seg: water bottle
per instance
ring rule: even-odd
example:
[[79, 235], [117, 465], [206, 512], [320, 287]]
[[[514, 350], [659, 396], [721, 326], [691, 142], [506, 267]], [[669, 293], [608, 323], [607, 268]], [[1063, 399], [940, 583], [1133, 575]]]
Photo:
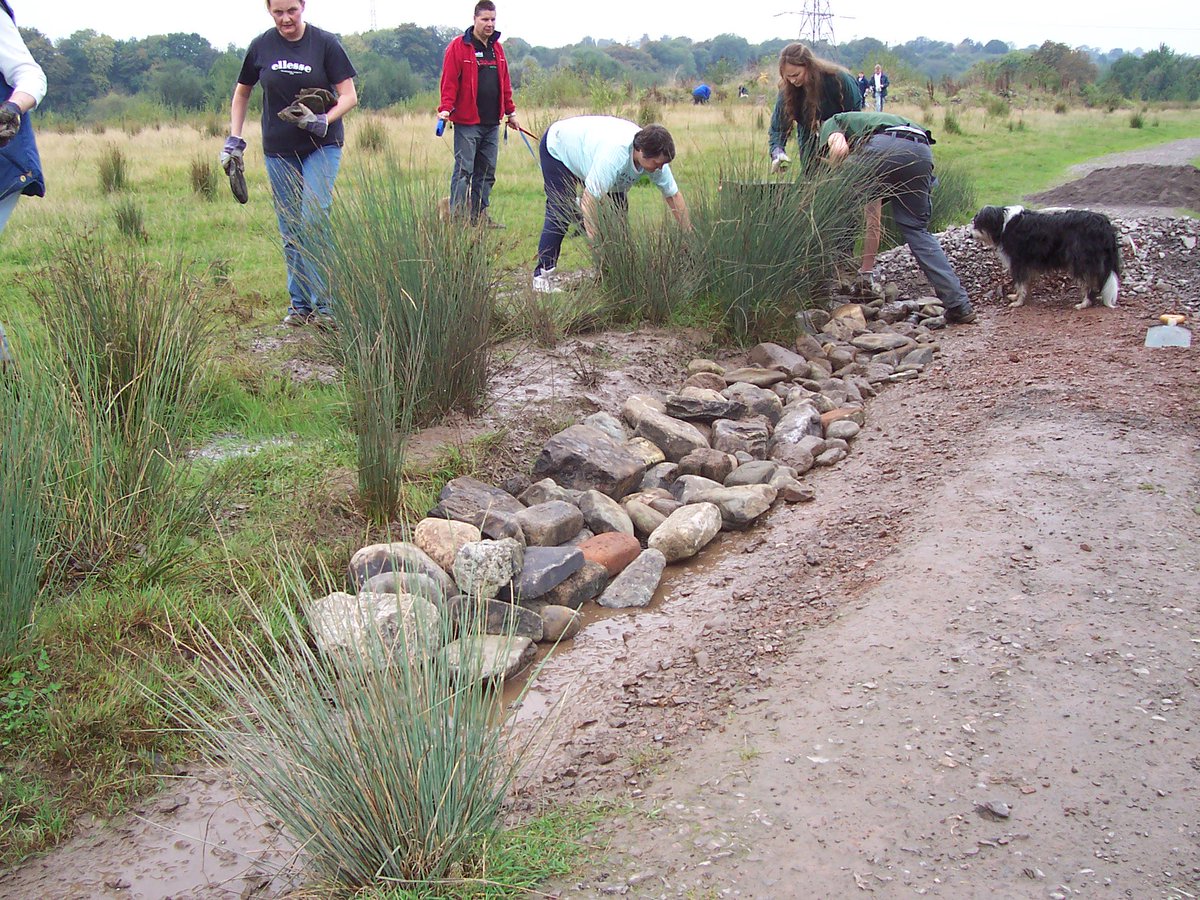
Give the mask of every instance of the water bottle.
[[1190, 347], [1191, 339], [1191, 332], [1179, 324], [1185, 320], [1185, 316], [1174, 314], [1163, 314], [1159, 318], [1164, 324], [1149, 328], [1144, 343], [1146, 347]]
[[438, 117], [435, 129], [435, 135], [440, 138], [444, 133], [446, 123], [446, 119]]

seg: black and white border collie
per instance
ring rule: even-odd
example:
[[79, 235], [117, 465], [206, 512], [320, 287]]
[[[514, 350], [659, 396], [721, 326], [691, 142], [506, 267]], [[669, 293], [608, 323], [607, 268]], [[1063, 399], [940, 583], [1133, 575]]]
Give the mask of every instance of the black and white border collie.
[[1074, 308], [1088, 308], [1095, 299], [1110, 308], [1116, 305], [1121, 267], [1117, 233], [1110, 220], [1103, 214], [1085, 210], [1061, 208], [1032, 211], [1019, 206], [986, 206], [979, 211], [972, 223], [974, 237], [985, 244], [995, 247], [1002, 263], [1013, 279], [1016, 292], [1011, 307], [1019, 307], [1026, 301], [1032, 278], [1040, 273], [1058, 270], [1069, 272], [1082, 285], [1082, 300]]

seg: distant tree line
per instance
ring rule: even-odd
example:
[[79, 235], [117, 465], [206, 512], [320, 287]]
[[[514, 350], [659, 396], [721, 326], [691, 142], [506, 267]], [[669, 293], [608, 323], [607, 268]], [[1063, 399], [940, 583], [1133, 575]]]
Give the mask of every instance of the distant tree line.
[[[1148, 53], [1071, 48], [1052, 42], [1018, 51], [1002, 41], [946, 43], [922, 37], [891, 47], [873, 38], [816, 47], [817, 52], [858, 71], [869, 71], [879, 61], [896, 81], [986, 84], [1001, 92], [1023, 86], [1058, 93], [1118, 97], [1135, 100], [1195, 102], [1200, 96], [1200, 60], [1161, 47]], [[34, 29], [21, 28], [26, 44], [45, 70], [52, 86], [42, 110], [68, 117], [87, 116], [91, 111], [111, 109], [118, 98], [139, 98], [177, 111], [225, 110], [245, 51], [233, 45], [219, 50], [198, 34], [176, 33], [120, 41], [88, 28], [55, 42]], [[504, 39], [515, 86], [532, 87], [554, 77], [577, 77], [584, 82], [622, 82], [631, 87], [644, 88], [706, 80], [718, 85], [745, 80], [764, 70], [773, 84], [773, 59], [788, 40], [780, 38], [755, 44], [728, 33], [701, 42], [675, 36], [652, 39], [647, 35], [633, 45], [586, 38], [575, 44], [557, 48], [534, 46], [518, 37]], [[363, 106], [384, 108], [436, 87], [444, 47], [460, 29], [409, 25], [343, 36], [343, 41], [360, 74], [358, 88]]]

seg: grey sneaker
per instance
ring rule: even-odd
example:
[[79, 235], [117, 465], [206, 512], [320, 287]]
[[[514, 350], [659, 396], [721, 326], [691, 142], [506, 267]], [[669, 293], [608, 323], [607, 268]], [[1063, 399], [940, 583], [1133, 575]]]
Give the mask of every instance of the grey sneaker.
[[308, 324], [313, 320], [313, 313], [293, 309], [289, 309], [283, 320], [283, 324], [292, 327], [300, 327]]

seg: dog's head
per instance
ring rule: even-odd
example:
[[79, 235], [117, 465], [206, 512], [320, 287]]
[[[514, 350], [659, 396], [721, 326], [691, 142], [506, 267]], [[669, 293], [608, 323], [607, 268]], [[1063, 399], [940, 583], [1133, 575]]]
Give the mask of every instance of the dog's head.
[[1009, 207], [985, 206], [975, 216], [972, 223], [972, 234], [975, 239], [989, 246], [995, 246], [999, 241], [1000, 237], [1009, 218]]

